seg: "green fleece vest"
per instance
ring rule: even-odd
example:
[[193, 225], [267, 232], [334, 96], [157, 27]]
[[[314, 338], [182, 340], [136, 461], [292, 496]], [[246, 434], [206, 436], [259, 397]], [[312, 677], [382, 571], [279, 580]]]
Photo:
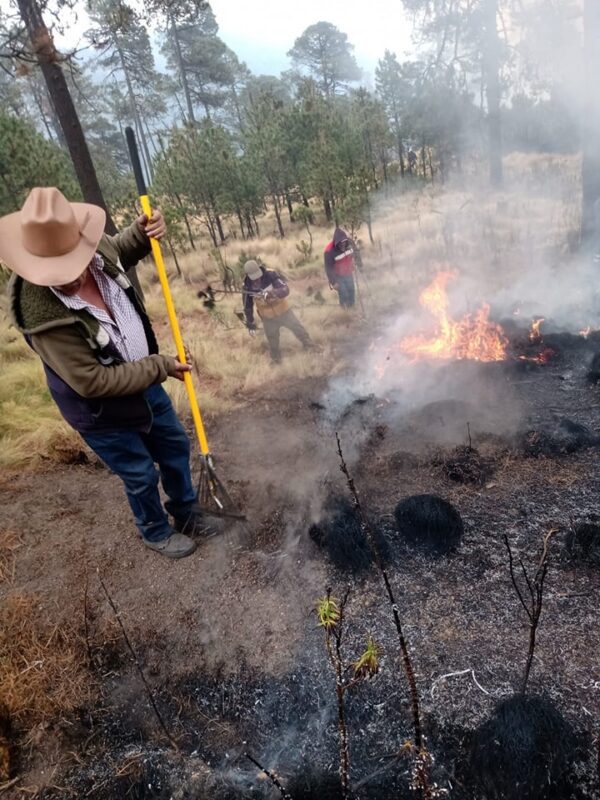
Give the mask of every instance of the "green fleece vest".
[[[73, 324], [78, 326], [79, 330], [92, 350], [98, 352], [108, 345], [107, 334], [93, 315], [84, 309], [78, 310], [67, 308], [49, 288], [35, 285], [13, 273], [8, 285], [11, 314], [15, 325], [20, 332], [26, 336], [41, 333], [56, 327]], [[102, 239], [97, 252], [103, 257], [105, 273], [112, 278], [125, 290], [132, 290], [132, 285], [122, 269], [118, 265], [111, 263], [110, 256], [104, 257]], [[141, 300], [136, 296], [138, 309], [145, 315]]]

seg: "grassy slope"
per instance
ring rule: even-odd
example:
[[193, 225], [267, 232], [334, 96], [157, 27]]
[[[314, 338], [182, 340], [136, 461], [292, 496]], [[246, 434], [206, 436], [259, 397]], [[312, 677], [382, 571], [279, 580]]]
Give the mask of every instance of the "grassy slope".
[[[367, 285], [362, 285], [367, 320], [341, 310], [327, 286], [322, 269], [322, 251], [331, 234], [331, 226], [314, 227], [313, 259], [299, 267], [300, 254], [296, 246], [306, 236], [305, 229], [291, 224], [284, 241], [272, 234], [273, 222], [268, 216], [261, 221], [263, 237], [250, 243], [232, 239], [221, 251], [224, 261], [239, 273], [239, 258], [259, 255], [269, 267], [283, 270], [290, 281], [292, 305], [316, 342], [323, 347], [323, 354], [304, 353], [285, 331], [281, 339], [286, 357], [281, 367], [273, 367], [266, 356], [263, 336], [252, 339], [233, 313], [242, 309], [240, 294], [223, 297], [212, 314], [206, 311], [195, 293], [208, 282], [218, 287], [220, 273], [204, 239], [199, 250], [180, 256], [185, 279], [172, 278], [172, 290], [183, 334], [197, 365], [200, 403], [208, 415], [243, 405], [253, 393], [278, 380], [331, 374], [344, 368], [340, 344], [363, 329], [376, 334], [376, 320], [414, 301], [414, 294], [443, 263], [467, 274], [487, 274], [491, 294], [527, 266], [527, 259], [552, 248], [561, 250], [578, 226], [579, 200], [578, 163], [576, 159], [516, 154], [507, 159], [508, 188], [500, 195], [491, 195], [483, 184], [468, 191], [456, 188], [430, 187], [387, 198], [381, 197], [376, 205], [375, 244], [363, 243]], [[0, 467], [32, 467], [75, 459], [82, 447], [79, 437], [61, 420], [46, 388], [41, 365], [9, 323], [5, 296], [0, 300], [0, 367], [3, 377], [0, 387]], [[140, 269], [149, 310], [165, 353], [173, 350], [161, 292], [149, 263]], [[186, 414], [187, 405], [183, 387], [170, 380], [167, 385], [180, 412]]]

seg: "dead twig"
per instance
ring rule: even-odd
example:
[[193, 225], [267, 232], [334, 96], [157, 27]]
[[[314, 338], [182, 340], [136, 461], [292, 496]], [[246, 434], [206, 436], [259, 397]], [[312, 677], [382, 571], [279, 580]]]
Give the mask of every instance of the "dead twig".
[[179, 745], [170, 733], [158, 708], [151, 688], [146, 678], [136, 653], [122, 621], [120, 614], [98, 570], [97, 572], [100, 584], [120, 628], [124, 639], [145, 689], [152, 708], [159, 724], [162, 730], [170, 743], [175, 749], [179, 751]]
[[448, 678], [470, 674], [475, 685], [479, 689], [486, 695], [490, 695], [490, 692], [481, 685], [476, 678], [474, 669], [468, 668], [466, 669], [444, 674], [434, 680], [431, 686], [430, 693], [433, 700], [434, 694], [434, 689], [439, 682]]
[[20, 776], [17, 776], [7, 782], [0, 784], [0, 794], [2, 794], [21, 780]]
[[[529, 620], [529, 639], [528, 650], [525, 668], [520, 688], [520, 693], [525, 694], [533, 660], [536, 642], [537, 631], [542, 610], [544, 585], [548, 567], [549, 547], [552, 536], [557, 533], [557, 529], [550, 529], [544, 536], [542, 542], [542, 549], [535, 573], [531, 577], [520, 557], [518, 562], [527, 592], [525, 593], [519, 585], [515, 572], [515, 562], [511, 546], [508, 537], [504, 534], [504, 541], [508, 552], [510, 577], [517, 596]], [[524, 594], [528, 595], [527, 601]]]
[[93, 660], [89, 634], [88, 598], [88, 594], [89, 584], [87, 566], [85, 572], [84, 584], [83, 601], [84, 631], [86, 649], [88, 660], [88, 666], [91, 670], [93, 667]]
[[293, 800], [292, 796], [287, 791], [273, 772], [265, 768], [251, 755], [247, 751], [243, 755], [269, 778], [279, 791], [284, 800]]
[[362, 508], [356, 486], [345, 461], [339, 436], [336, 431], [337, 450], [340, 461], [340, 468], [346, 479], [360, 527], [366, 538], [373, 553], [375, 562], [383, 580], [399, 641], [404, 671], [409, 685], [414, 734], [415, 768], [413, 772], [413, 783], [416, 790], [424, 800], [430, 800], [443, 790], [429, 784], [429, 766], [431, 758], [427, 750], [421, 720], [419, 695], [413, 665], [399, 615], [399, 610], [388, 575], [371, 526]]

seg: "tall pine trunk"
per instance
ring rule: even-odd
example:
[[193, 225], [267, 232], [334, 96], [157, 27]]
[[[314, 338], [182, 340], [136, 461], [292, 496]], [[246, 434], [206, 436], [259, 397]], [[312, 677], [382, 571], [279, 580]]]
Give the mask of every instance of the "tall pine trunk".
[[235, 84], [231, 84], [231, 94], [239, 128], [240, 133], [244, 133], [245, 127], [242, 116], [238, 95], [236, 89]]
[[183, 202], [180, 195], [174, 188], [175, 183], [169, 158], [164, 146], [163, 140], [159, 132], [157, 136], [159, 147], [163, 156], [163, 164], [164, 162], [168, 174], [170, 186], [170, 191], [181, 211], [182, 217], [187, 230], [188, 238], [191, 246], [194, 251], [196, 247], [187, 213]]
[[115, 45], [121, 64], [121, 68], [125, 77], [130, 106], [138, 138], [141, 145], [142, 154], [145, 162], [147, 175], [150, 184], [153, 179], [152, 161], [148, 146], [147, 139], [144, 133], [142, 122], [139, 113], [131, 79], [128, 71], [123, 52], [119, 45], [115, 41]]
[[208, 230], [212, 242], [214, 247], [218, 248], [218, 244], [215, 227], [213, 221], [210, 206], [205, 202], [203, 203], [204, 215], [204, 221]]
[[246, 238], [241, 210], [239, 206], [236, 206], [235, 211], [240, 229], [241, 235], [243, 240], [247, 239]]
[[404, 149], [402, 135], [398, 117], [396, 117], [395, 120], [396, 133], [397, 145], [397, 150], [400, 169], [401, 178], [404, 178], [405, 173]]
[[215, 209], [214, 214], [214, 218], [220, 241], [221, 244], [225, 244], [226, 240], [221, 220], [219, 215]]
[[285, 233], [282, 224], [279, 202], [276, 190], [272, 190], [272, 197], [277, 224], [279, 233], [281, 238], [285, 238]]
[[596, 237], [600, 241], [600, 168], [600, 95], [598, 91], [597, 80], [600, 73], [600, 5], [597, 0], [585, 0], [584, 9], [584, 26], [585, 98], [583, 128], [582, 195], [582, 243], [588, 243]]
[[188, 115], [190, 124], [195, 124], [195, 119], [192, 100], [182, 55], [179, 35], [174, 17], [170, 17], [171, 34], [173, 39], [181, 84], [184, 92]]
[[106, 232], [113, 235], [117, 231], [103, 197], [96, 173], [83, 132], [64, 74], [60, 65], [60, 56], [56, 49], [52, 38], [43, 20], [40, 8], [35, 0], [17, 0], [20, 13], [45, 80], [50, 98], [61, 127], [85, 201], [103, 208], [106, 213]]
[[168, 246], [176, 268], [178, 276], [182, 278], [182, 273], [175, 248], [174, 247], [171, 239], [168, 235], [166, 238]]
[[501, 187], [503, 182], [502, 145], [500, 106], [501, 93], [500, 84], [500, 44], [497, 27], [497, 12], [498, 0], [483, 0], [483, 22], [484, 26], [483, 53], [483, 69], [484, 73], [488, 120], [489, 174], [492, 187]]
[[287, 206], [289, 218], [291, 223], [293, 220], [293, 207], [290, 195], [288, 190], [287, 189], [284, 193], [285, 201]]

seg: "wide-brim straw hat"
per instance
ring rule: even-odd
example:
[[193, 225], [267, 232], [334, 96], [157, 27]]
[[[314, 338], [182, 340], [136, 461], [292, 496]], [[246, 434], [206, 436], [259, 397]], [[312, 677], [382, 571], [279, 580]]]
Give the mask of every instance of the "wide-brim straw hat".
[[58, 189], [53, 187], [39, 187], [31, 190], [21, 210], [0, 218], [0, 259], [13, 271], [31, 283], [41, 286], [58, 286], [70, 283], [80, 276], [92, 259], [103, 233], [106, 217], [105, 211], [98, 206], [84, 203], [70, 203]]

